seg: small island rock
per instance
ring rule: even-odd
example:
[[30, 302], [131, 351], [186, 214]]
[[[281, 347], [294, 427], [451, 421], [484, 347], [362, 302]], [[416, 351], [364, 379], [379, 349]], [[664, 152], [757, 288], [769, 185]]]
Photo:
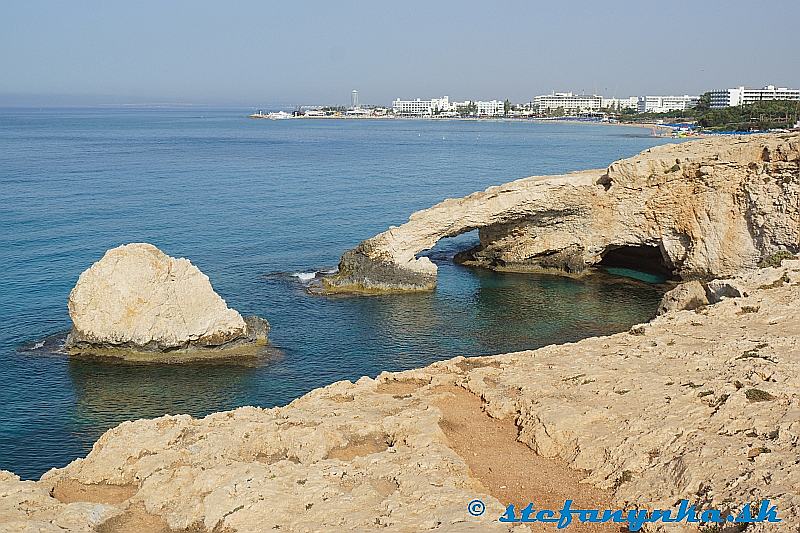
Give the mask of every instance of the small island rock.
[[257, 317], [244, 318], [236, 310], [228, 308], [225, 301], [214, 291], [208, 277], [187, 259], [170, 257], [149, 243], [132, 243], [108, 250], [102, 258], [81, 274], [77, 283], [69, 295], [68, 308], [73, 327], [67, 339], [66, 346], [70, 354], [118, 355], [118, 351], [147, 352], [183, 352], [240, 347], [244, 345], [267, 344], [268, 322]]

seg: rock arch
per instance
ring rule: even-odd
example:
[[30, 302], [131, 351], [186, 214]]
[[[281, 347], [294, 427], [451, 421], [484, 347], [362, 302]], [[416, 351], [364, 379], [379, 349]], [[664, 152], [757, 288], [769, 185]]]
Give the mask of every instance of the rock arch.
[[797, 252], [800, 224], [800, 134], [719, 137], [656, 147], [603, 168], [561, 175], [528, 177], [455, 199], [449, 199], [412, 215], [407, 222], [366, 240], [342, 256], [337, 273], [322, 282], [328, 292], [378, 292], [432, 290], [436, 284], [436, 265], [418, 253], [433, 247], [438, 240], [479, 229], [480, 246], [459, 256], [460, 260], [494, 268], [579, 272], [601, 261], [615, 250], [657, 247], [671, 273], [682, 279], [728, 276], [744, 268], [755, 267], [761, 258], [783, 248]]

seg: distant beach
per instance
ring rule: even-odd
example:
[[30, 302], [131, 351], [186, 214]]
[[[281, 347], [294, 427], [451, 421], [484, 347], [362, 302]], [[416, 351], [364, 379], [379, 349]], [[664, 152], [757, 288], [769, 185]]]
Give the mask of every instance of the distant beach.
[[[647, 123], [630, 123], [614, 121], [586, 120], [575, 118], [530, 118], [508, 117], [423, 117], [385, 116], [348, 116], [344, 115], [336, 116], [289, 116], [288, 113], [280, 119], [317, 121], [321, 120], [326, 121], [338, 120], [357, 121], [415, 121], [438, 122], [490, 122], [501, 123], [505, 122], [549, 124], [573, 124], [632, 127], [648, 129], [658, 132], [654, 137], [671, 137], [674, 129], [663, 124]], [[266, 114], [262, 116], [250, 116], [250, 118], [271, 119]]]

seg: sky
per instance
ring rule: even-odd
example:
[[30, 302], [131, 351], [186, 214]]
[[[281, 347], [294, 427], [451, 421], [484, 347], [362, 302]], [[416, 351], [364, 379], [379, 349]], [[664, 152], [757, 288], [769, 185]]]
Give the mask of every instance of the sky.
[[233, 106], [348, 104], [351, 90], [359, 90], [361, 104], [390, 105], [392, 98], [427, 98], [448, 95], [453, 99], [509, 99], [518, 103], [552, 91], [574, 91], [622, 97], [650, 94], [698, 94], [711, 89], [744, 85], [758, 87], [768, 84], [800, 88], [800, 0], [589, 1], [409, 0], [387, 2], [339, 0], [249, 1], [207, 1], [27, 0], [0, 4], [0, 105], [85, 105], [158, 103]]

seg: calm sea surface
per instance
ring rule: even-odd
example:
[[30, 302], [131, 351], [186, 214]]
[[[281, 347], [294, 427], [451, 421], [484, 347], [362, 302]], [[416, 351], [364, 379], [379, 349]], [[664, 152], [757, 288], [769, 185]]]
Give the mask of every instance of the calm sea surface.
[[[400, 225], [415, 209], [520, 177], [598, 167], [665, 141], [643, 129], [586, 125], [497, 122], [247, 120], [247, 110], [169, 110], [115, 109], [32, 110], [0, 109], [0, 379], [0, 466], [29, 479], [86, 454], [99, 434], [125, 420], [181, 413], [199, 415], [244, 405], [272, 406], [284, 404], [313, 388], [339, 380], [420, 366], [452, 356], [500, 353], [623, 330], [654, 315], [660, 293], [653, 287], [615, 278], [578, 281], [548, 276], [500, 274], [452, 265], [452, 254], [476, 240], [471, 234], [440, 243], [430, 254], [439, 265], [439, 289], [430, 294], [375, 297], [317, 297], [306, 294], [299, 274], [334, 268], [342, 252], [390, 225]], [[79, 274], [108, 249], [123, 243], [149, 241], [171, 255], [188, 257], [206, 274], [229, 305], [244, 313], [265, 316], [272, 325], [271, 338], [278, 354], [260, 365], [213, 364], [178, 366], [120, 364], [75, 360], [33, 344], [69, 329], [66, 299]]]

